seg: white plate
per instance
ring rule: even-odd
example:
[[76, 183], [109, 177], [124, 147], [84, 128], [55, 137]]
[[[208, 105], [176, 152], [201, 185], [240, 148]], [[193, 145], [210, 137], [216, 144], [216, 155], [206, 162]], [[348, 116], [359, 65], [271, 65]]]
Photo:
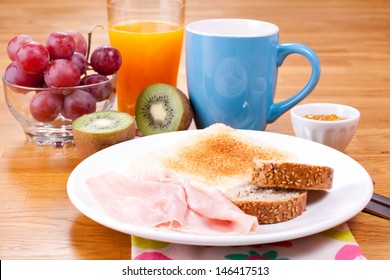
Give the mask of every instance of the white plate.
[[327, 192], [309, 192], [307, 210], [300, 216], [287, 222], [269, 225], [260, 225], [255, 233], [243, 236], [209, 235], [189, 234], [153, 228], [142, 227], [118, 222], [109, 217], [104, 211], [100, 209], [91, 196], [86, 186], [85, 180], [90, 177], [99, 175], [108, 171], [117, 171], [125, 174], [132, 158], [173, 143], [185, 137], [197, 134], [199, 130], [185, 131], [161, 134], [135, 139], [115, 145], [94, 154], [79, 164], [70, 175], [67, 185], [68, 196], [76, 208], [91, 219], [105, 226], [121, 232], [145, 238], [173, 243], [212, 246], [232, 246], [267, 243], [294, 239], [314, 234], [338, 225], [350, 219], [362, 210], [370, 200], [373, 190], [372, 180], [364, 168], [358, 163], [343, 153], [323, 145], [314, 142], [291, 136], [267, 132], [241, 130], [243, 133], [279, 148], [294, 153], [298, 158], [299, 162], [329, 166], [334, 168], [334, 174], [333, 189]]

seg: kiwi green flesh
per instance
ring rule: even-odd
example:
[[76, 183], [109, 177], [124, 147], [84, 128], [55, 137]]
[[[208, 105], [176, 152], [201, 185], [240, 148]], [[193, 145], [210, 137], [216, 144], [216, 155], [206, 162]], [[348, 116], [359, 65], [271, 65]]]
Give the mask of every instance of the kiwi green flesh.
[[148, 87], [142, 92], [137, 100], [136, 109], [136, 119], [137, 125], [143, 135], [148, 135], [181, 130], [182, 128], [182, 122], [186, 115], [186, 106], [182, 103], [187, 102], [183, 98], [184, 94], [175, 87], [164, 84], [155, 84]]
[[130, 115], [126, 113], [115, 111], [105, 111], [101, 112], [95, 112], [90, 114], [84, 115], [72, 122], [72, 127], [74, 142], [79, 153], [82, 158], [85, 158], [103, 149], [115, 144], [128, 140], [133, 139], [135, 136], [136, 131], [134, 118]]
[[115, 111], [103, 111], [99, 112], [96, 112], [89, 114], [84, 115], [74, 121], [73, 120], [72, 128], [86, 133], [101, 134], [107, 134], [122, 130], [130, 126], [134, 121], [132, 116], [126, 113]]

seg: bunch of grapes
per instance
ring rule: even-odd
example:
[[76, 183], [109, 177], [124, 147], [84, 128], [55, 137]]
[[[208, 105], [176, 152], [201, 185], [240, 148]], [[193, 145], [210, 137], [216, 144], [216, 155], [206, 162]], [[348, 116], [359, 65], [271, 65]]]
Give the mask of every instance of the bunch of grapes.
[[[122, 61], [121, 55], [117, 49], [109, 45], [100, 46], [93, 51], [89, 59], [90, 33], [88, 42], [80, 32], [73, 30], [68, 30], [63, 32], [54, 32], [49, 35], [44, 45], [36, 41], [32, 36], [24, 34], [18, 35], [10, 40], [7, 47], [7, 53], [12, 62], [5, 70], [4, 79], [10, 83], [20, 86], [48, 89], [38, 91], [31, 100], [29, 107], [32, 116], [39, 122], [50, 122], [56, 119], [60, 114], [65, 118], [73, 120], [84, 114], [96, 111], [96, 103], [105, 100], [110, 96], [111, 90], [110, 83], [103, 83], [109, 80], [108, 76], [115, 74], [120, 68]], [[81, 87], [75, 90], [70, 90], [69, 87], [92, 85], [97, 86], [87, 87]], [[26, 91], [18, 91], [22, 94]]]

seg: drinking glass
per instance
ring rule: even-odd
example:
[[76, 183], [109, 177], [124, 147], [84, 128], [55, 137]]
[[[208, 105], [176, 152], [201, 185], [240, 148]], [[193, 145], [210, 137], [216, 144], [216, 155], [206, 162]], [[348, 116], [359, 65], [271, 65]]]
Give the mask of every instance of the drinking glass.
[[154, 83], [164, 83], [176, 86], [182, 48], [184, 30], [185, 10], [185, 0], [107, 0], [109, 37], [111, 45], [117, 48], [122, 56], [122, 65], [118, 73], [117, 94], [117, 100], [118, 110], [134, 115], [136, 101], [141, 91], [146, 87]]

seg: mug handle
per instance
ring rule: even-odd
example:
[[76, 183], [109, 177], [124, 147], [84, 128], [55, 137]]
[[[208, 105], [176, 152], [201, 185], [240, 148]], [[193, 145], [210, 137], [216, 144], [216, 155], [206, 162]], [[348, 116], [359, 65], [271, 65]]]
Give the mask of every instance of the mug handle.
[[314, 51], [310, 48], [302, 44], [298, 43], [287, 43], [283, 44], [278, 44], [276, 48], [276, 61], [277, 67], [280, 67], [287, 56], [294, 53], [302, 55], [307, 58], [311, 65], [312, 72], [310, 77], [308, 81], [304, 87], [297, 93], [289, 98], [283, 101], [277, 103], [273, 103], [268, 117], [268, 123], [272, 123], [284, 113], [292, 107], [301, 101], [310, 94], [317, 84], [319, 80], [320, 74], [320, 63], [318, 57]]

